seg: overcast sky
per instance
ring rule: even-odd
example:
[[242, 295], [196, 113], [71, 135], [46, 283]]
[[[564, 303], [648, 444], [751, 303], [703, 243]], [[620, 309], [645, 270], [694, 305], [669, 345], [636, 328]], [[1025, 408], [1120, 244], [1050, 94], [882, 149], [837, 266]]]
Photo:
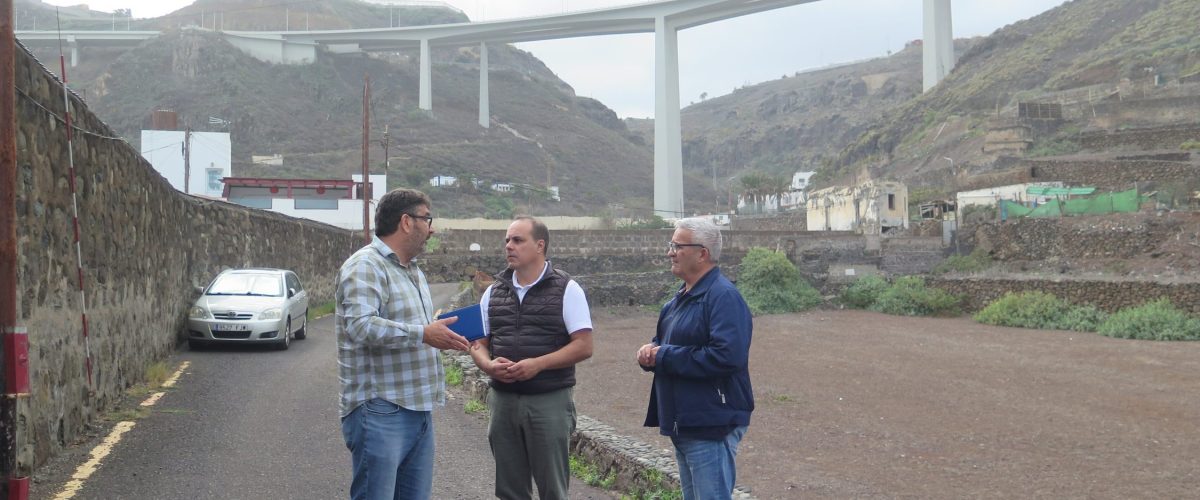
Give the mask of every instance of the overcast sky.
[[[736, 87], [771, 80], [797, 71], [879, 56], [901, 49], [906, 42], [922, 37], [922, 0], [825, 0], [731, 19], [682, 31], [679, 36], [681, 105], [698, 100], [702, 92], [712, 97], [729, 93]], [[558, 40], [517, 44], [546, 63], [549, 68], [582, 95], [596, 98], [624, 117], [652, 117], [654, 108], [653, 65], [653, 33]], [[1062, 4], [1065, 0], [957, 0], [952, 2], [954, 36], [958, 38], [989, 34], [1003, 26], [1033, 16]], [[476, 21], [548, 15], [644, 2], [637, 0], [446, 0]], [[45, 0], [52, 5], [88, 4], [91, 9], [103, 11], [130, 7], [135, 18], [160, 16], [192, 3], [188, 0]], [[297, 4], [295, 9], [303, 9], [303, 1], [281, 0], [272, 3]]]

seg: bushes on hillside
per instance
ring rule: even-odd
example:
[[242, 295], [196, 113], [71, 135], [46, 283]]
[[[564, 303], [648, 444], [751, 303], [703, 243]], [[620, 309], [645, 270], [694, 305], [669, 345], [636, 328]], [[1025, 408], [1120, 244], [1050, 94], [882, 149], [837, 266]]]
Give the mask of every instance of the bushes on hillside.
[[1177, 308], [1165, 297], [1139, 306], [1123, 309], [1113, 314], [1100, 326], [1098, 333], [1109, 337], [1151, 340], [1200, 340], [1200, 319], [1190, 316], [1185, 312]]
[[1018, 292], [1009, 292], [974, 315], [975, 321], [993, 325], [1041, 329], [1052, 329], [1082, 331], [1096, 331], [1106, 319], [1106, 314], [1093, 306], [1077, 306], [1048, 293], [1037, 291]]
[[737, 286], [754, 314], [774, 314], [803, 311], [818, 306], [822, 301], [820, 293], [801, 277], [800, 273], [784, 254], [763, 248], [752, 248], [742, 261], [738, 275]]
[[927, 287], [923, 278], [914, 276], [900, 277], [890, 284], [879, 276], [866, 276], [855, 281], [840, 296], [842, 303], [851, 308], [863, 308], [888, 314], [912, 316], [954, 316], [960, 314], [960, 299], [940, 289]]
[[863, 309], [868, 309], [889, 286], [889, 284], [884, 278], [874, 275], [869, 275], [858, 279], [848, 286], [839, 297], [842, 304], [850, 308]]
[[986, 251], [977, 248], [967, 255], [953, 255], [937, 265], [932, 271], [936, 274], [943, 274], [951, 272], [968, 273], [978, 272], [987, 269], [992, 263], [990, 256]]
[[911, 316], [955, 316], [961, 313], [960, 304], [960, 299], [940, 289], [927, 287], [923, 278], [915, 276], [904, 276], [896, 279], [876, 300], [868, 309], [889, 314]]

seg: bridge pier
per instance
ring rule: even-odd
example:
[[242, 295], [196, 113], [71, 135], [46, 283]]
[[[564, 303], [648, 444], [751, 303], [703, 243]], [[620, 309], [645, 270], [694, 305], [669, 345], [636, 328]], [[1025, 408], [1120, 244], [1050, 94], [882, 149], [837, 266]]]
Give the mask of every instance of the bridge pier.
[[419, 72], [420, 76], [419, 89], [419, 108], [428, 111], [432, 110], [431, 79], [431, 59], [429, 39], [420, 39], [420, 55]]
[[955, 64], [951, 9], [951, 0], [924, 0], [923, 13], [923, 90], [928, 91], [939, 83], [953, 68]]
[[678, 56], [678, 30], [676, 24], [664, 16], [655, 18], [655, 113], [654, 120], [655, 132], [654, 155], [654, 213], [664, 218], [676, 218], [684, 216], [681, 131]]
[[488, 50], [486, 42], [480, 42], [480, 57], [479, 64], [480, 72], [479, 105], [479, 124], [484, 128], [490, 128], [490, 122], [489, 82], [488, 79], [489, 68], [488, 61]]

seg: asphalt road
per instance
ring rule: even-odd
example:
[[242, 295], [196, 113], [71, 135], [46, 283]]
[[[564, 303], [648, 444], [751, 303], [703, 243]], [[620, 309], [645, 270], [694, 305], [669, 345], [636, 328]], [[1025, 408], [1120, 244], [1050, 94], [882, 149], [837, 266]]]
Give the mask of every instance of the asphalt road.
[[[74, 497], [88, 499], [346, 499], [350, 480], [349, 454], [341, 438], [337, 401], [338, 390], [332, 316], [310, 322], [308, 339], [295, 341], [288, 351], [275, 351], [268, 347], [219, 347], [198, 351], [182, 350], [169, 362], [174, 367], [187, 360], [190, 365], [174, 387], [128, 431]], [[434, 499], [469, 499], [492, 498], [494, 468], [486, 439], [486, 416], [465, 414], [461, 398], [452, 397], [446, 406], [435, 411], [436, 445]], [[37, 473], [32, 498], [55, 498], [105, 431]], [[611, 494], [591, 488], [574, 479], [572, 498], [612, 498]], [[456, 289], [453, 285], [435, 286], [435, 303], [442, 303]]]

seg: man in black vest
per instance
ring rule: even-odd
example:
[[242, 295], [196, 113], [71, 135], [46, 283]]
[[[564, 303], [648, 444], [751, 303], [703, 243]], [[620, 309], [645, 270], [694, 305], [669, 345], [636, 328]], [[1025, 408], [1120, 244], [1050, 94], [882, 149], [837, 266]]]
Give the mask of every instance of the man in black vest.
[[488, 401], [491, 417], [488, 433], [489, 441], [496, 464], [496, 496], [503, 500], [532, 498], [531, 477], [541, 499], [567, 499], [569, 480], [569, 442], [577, 420], [573, 399], [574, 366], [592, 355], [592, 327], [589, 308], [582, 288], [564, 272], [553, 267], [547, 259], [549, 236], [547, 226], [532, 217], [520, 217], [509, 226], [505, 239], [506, 258], [509, 266], [483, 294], [480, 304], [485, 314], [485, 337], [473, 343], [471, 354], [477, 366], [492, 378]]

